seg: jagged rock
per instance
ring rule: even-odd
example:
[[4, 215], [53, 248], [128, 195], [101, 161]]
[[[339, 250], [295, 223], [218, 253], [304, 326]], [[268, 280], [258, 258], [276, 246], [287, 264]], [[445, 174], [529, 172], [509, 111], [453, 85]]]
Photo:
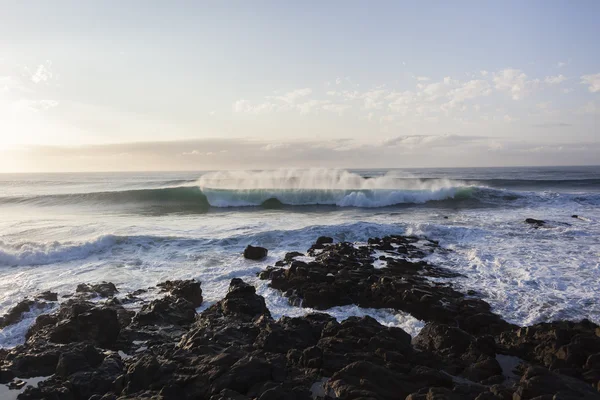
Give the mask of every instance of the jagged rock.
[[139, 326], [154, 325], [188, 325], [194, 322], [196, 314], [194, 305], [184, 298], [171, 296], [165, 296], [165, 297], [155, 300], [143, 306], [139, 312], [134, 317], [132, 322]]
[[16, 324], [22, 320], [25, 314], [30, 312], [35, 309], [40, 310], [45, 308], [48, 306], [46, 303], [28, 299], [26, 298], [21, 301], [7, 312], [4, 316], [0, 317], [0, 329], [10, 325]]
[[35, 323], [30, 329], [27, 335], [29, 341], [33, 342], [43, 338], [54, 343], [68, 343], [90, 341], [102, 346], [109, 347], [115, 343], [121, 329], [116, 310], [106, 307], [96, 306], [92, 303], [81, 300], [73, 299], [63, 303], [55, 316], [41, 316], [37, 318]]
[[249, 245], [248, 245], [244, 251], [244, 257], [248, 259], [255, 260], [261, 260], [267, 257], [268, 251], [266, 248], [262, 247], [257, 247]]
[[46, 292], [39, 293], [35, 298], [39, 300], [53, 301], [54, 302], [58, 301], [58, 294], [54, 292], [48, 291], [44, 291]]
[[200, 283], [192, 279], [186, 280], [167, 281], [156, 285], [164, 291], [170, 292], [173, 296], [182, 298], [190, 302], [196, 308], [202, 304], [203, 300], [202, 291]]
[[103, 282], [98, 284], [79, 284], [76, 289], [76, 293], [82, 293], [87, 294], [91, 296], [99, 296], [104, 298], [109, 297], [113, 297], [118, 291], [116, 287], [113, 283], [109, 282]]
[[596, 384], [600, 378], [595, 372], [599, 367], [593, 362], [593, 356], [600, 352], [600, 337], [597, 333], [599, 326], [586, 319], [580, 322], [563, 322], [541, 323], [529, 327], [515, 329], [502, 334], [499, 339], [499, 343], [507, 353], [521, 358], [535, 364], [540, 364], [556, 372], [566, 372], [591, 384]]
[[[433, 282], [427, 278], [445, 278], [457, 276], [452, 272], [431, 265], [423, 261], [410, 261], [404, 258], [405, 254], [412, 259], [425, 257], [428, 253], [415, 245], [417, 238], [397, 236], [388, 236], [370, 240], [367, 246], [357, 246], [345, 242], [329, 245], [317, 254], [314, 245], [309, 251], [316, 261], [306, 262], [295, 260], [289, 262], [284, 259], [279, 265], [289, 264], [289, 268], [269, 268], [258, 276], [262, 279], [269, 279], [271, 287], [279, 290], [287, 296], [291, 304], [323, 310], [333, 307], [353, 304], [369, 308], [393, 308], [407, 312], [422, 320], [431, 320], [451, 325], [456, 325], [474, 334], [495, 334], [514, 327], [492, 312], [488, 303], [478, 299], [467, 298], [448, 284]], [[374, 268], [374, 250], [384, 251], [390, 255], [379, 257], [388, 265], [384, 268]], [[430, 252], [439, 247], [436, 242], [428, 241], [421, 247], [428, 247]]]

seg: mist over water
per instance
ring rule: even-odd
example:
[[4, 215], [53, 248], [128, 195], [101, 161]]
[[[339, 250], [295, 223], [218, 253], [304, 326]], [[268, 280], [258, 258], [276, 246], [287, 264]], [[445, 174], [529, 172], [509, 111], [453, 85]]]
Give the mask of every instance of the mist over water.
[[[67, 294], [79, 283], [108, 280], [127, 291], [148, 287], [166, 279], [195, 278], [201, 281], [207, 305], [225, 295], [230, 279], [238, 276], [256, 285], [274, 315], [296, 315], [307, 311], [289, 306], [284, 298], [257, 279], [255, 274], [291, 251], [305, 251], [320, 234], [352, 242], [366, 241], [369, 237], [397, 234], [426, 235], [451, 251], [432, 254], [430, 261], [461, 272], [465, 277], [452, 281], [464, 289], [478, 290], [506, 320], [523, 325], [546, 320], [588, 318], [600, 322], [600, 306], [596, 300], [600, 285], [600, 167], [536, 168], [390, 170], [299, 170], [116, 174], [45, 174], [0, 175], [0, 314], [23, 298], [47, 289]], [[356, 307], [331, 310], [339, 319], [349, 315], [371, 315], [389, 325], [401, 326], [414, 333], [422, 326], [411, 317], [388, 310], [364, 310]], [[22, 341], [29, 319], [21, 325], [0, 331], [0, 346], [11, 346]], [[247, 261], [240, 255], [247, 243], [268, 247], [270, 256], [262, 262]], [[547, 226], [537, 229], [522, 222], [529, 217], [547, 220]]]

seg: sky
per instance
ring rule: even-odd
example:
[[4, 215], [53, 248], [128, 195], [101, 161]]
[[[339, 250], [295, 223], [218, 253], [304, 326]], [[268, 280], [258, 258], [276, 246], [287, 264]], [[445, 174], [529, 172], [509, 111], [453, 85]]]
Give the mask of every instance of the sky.
[[0, 1], [0, 172], [189, 170], [300, 167], [382, 168], [391, 167], [444, 167], [600, 164], [600, 13], [599, 1], [410, 1], [170, 1]]

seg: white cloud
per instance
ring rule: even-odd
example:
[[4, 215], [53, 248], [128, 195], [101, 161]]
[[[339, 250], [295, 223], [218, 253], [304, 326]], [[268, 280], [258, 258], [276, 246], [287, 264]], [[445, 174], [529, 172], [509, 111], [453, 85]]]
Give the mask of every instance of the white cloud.
[[315, 100], [309, 100], [309, 101], [302, 103], [296, 105], [296, 107], [299, 111], [302, 114], [306, 114], [311, 113], [314, 109], [319, 108], [319, 106], [325, 105], [329, 103], [329, 101]]
[[431, 80], [431, 78], [424, 76], [417, 76], [416, 79], [417, 81], [422, 82], [426, 82]]
[[556, 76], [547, 76], [544, 81], [544, 82], [548, 84], [553, 85], [559, 84], [563, 82], [567, 79], [564, 75], [560, 74]]
[[600, 73], [596, 73], [598, 74], [585, 75], [581, 77], [581, 83], [584, 84], [589, 85], [588, 91], [593, 92], [593, 93], [598, 92], [600, 91]]
[[53, 78], [53, 74], [51, 70], [52, 62], [48, 60], [45, 64], [40, 64], [37, 68], [35, 73], [31, 77], [32, 82], [37, 84], [43, 82], [49, 81]]
[[563, 61], [557, 63], [557, 68], [561, 68], [567, 65], [569, 63], [565, 62], [561, 62]]
[[312, 93], [312, 89], [308, 88], [305, 88], [301, 89], [297, 89], [287, 93], [281, 96], [272, 97], [272, 98], [286, 103], [291, 104], [295, 103], [298, 99], [308, 96]]
[[520, 70], [516, 69], [509, 69], [511, 68], [502, 70], [494, 74], [493, 80], [497, 90], [509, 92], [514, 100], [519, 100], [527, 93], [529, 84], [527, 80], [527, 75]]
[[322, 107], [323, 110], [339, 114], [339, 115], [343, 115], [344, 112], [351, 108], [352, 108], [352, 106], [347, 104], [324, 104]]
[[233, 106], [233, 110], [238, 113], [261, 114], [270, 112], [275, 110], [277, 106], [275, 104], [266, 102], [258, 104], [253, 104], [247, 100], [241, 99], [235, 102]]
[[447, 96], [450, 99], [449, 104], [451, 106], [462, 103], [468, 100], [480, 97], [489, 95], [491, 92], [491, 86], [487, 81], [483, 80], [472, 80], [463, 84], [459, 87], [450, 91]]
[[289, 143], [271, 143], [267, 145], [261, 148], [265, 151], [270, 151], [277, 150], [286, 149], [291, 147], [291, 144]]

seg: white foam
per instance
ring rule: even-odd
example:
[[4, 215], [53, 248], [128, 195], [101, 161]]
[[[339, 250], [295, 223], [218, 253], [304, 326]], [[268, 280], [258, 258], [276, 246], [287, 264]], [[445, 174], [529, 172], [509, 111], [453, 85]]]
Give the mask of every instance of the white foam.
[[254, 283], [258, 287], [256, 292], [264, 297], [273, 318], [277, 319], [283, 316], [298, 317], [311, 313], [317, 312], [329, 314], [340, 322], [350, 317], [360, 317], [369, 316], [373, 318], [383, 325], [390, 327], [397, 327], [401, 328], [412, 336], [416, 336], [424, 326], [424, 322], [413, 317], [409, 314], [401, 311], [390, 309], [385, 309], [363, 308], [355, 305], [351, 305], [335, 307], [325, 310], [316, 310], [311, 308], [295, 307], [290, 306], [287, 298], [283, 297], [279, 292], [270, 288], [264, 283]]
[[65, 262], [85, 258], [92, 254], [106, 250], [115, 244], [118, 238], [113, 235], [104, 235], [90, 241], [80, 242], [71, 241], [61, 242], [57, 241], [45, 242], [33, 242], [27, 241], [12, 243], [0, 241], [0, 266], [9, 266], [40, 265], [54, 263]]
[[390, 173], [374, 178], [366, 179], [359, 175], [345, 170], [327, 169], [282, 169], [271, 171], [227, 171], [205, 174], [198, 180], [198, 184], [211, 206], [222, 207], [257, 206], [270, 199], [276, 199], [286, 205], [334, 205], [342, 207], [382, 207], [405, 203], [424, 203], [428, 201], [453, 198], [461, 187], [467, 186], [463, 182], [444, 179], [427, 180], [399, 178], [395, 173]]

